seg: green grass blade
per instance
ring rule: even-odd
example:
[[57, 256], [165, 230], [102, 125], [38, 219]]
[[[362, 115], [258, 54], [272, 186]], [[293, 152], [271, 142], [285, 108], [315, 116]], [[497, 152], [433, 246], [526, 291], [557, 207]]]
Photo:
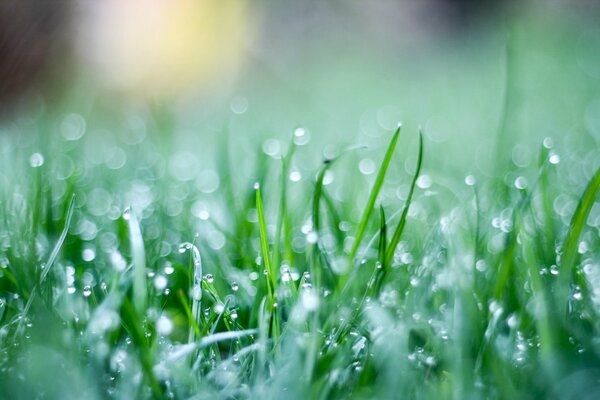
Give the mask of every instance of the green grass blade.
[[67, 209], [64, 226], [60, 236], [47, 261], [45, 268], [41, 274], [39, 283], [34, 286], [32, 290], [22, 313], [22, 316], [18, 331], [20, 331], [22, 327], [22, 322], [26, 320], [26, 317], [36, 296], [38, 284], [39, 285], [43, 284], [50, 270], [57, 258], [66, 238], [70, 226], [74, 208], [74, 196], [72, 196]]
[[370, 194], [355, 236], [354, 242], [349, 255], [350, 260], [353, 260], [356, 254], [364, 235], [378, 195], [383, 185], [386, 173], [391, 161], [394, 151], [396, 147], [401, 130], [401, 125], [399, 125], [394, 134], [391, 140], [384, 158], [379, 169], [376, 179]]
[[269, 276], [270, 290], [272, 291], [276, 288], [277, 278], [272, 269], [269, 246], [268, 240], [268, 236], [261, 192], [259, 183], [255, 183], [256, 199], [256, 206], [258, 217], [260, 240], [260, 244], [263, 262]]
[[66, 212], [65, 221], [63, 229], [59, 238], [46, 264], [46, 267], [41, 275], [40, 284], [45, 280], [61, 249], [63, 245], [66, 238], [73, 214], [74, 208], [74, 204], [75, 196], [72, 196]]
[[568, 286], [573, 278], [578, 254], [579, 239], [595, 201], [600, 191], [600, 167], [588, 184], [584, 192], [580, 198], [574, 214], [570, 222], [563, 246], [563, 253], [560, 260], [561, 277], [558, 295], [560, 296], [558, 300], [560, 304], [564, 307], [568, 290]]
[[385, 212], [383, 206], [380, 206], [380, 233], [378, 251], [378, 258], [383, 267], [385, 260], [387, 248], [387, 225], [386, 221]]
[[408, 197], [398, 224], [386, 251], [384, 268], [391, 265], [395, 250], [399, 242], [405, 226], [410, 205], [412, 201], [417, 180], [420, 174], [423, 158], [423, 140], [422, 133], [419, 133], [419, 145], [417, 165], [415, 173], [412, 180]]
[[325, 160], [324, 165], [319, 172], [317, 178], [313, 195], [312, 216], [313, 230], [318, 233], [320, 229], [320, 203], [323, 193], [323, 183], [326, 172], [330, 168], [331, 164], [331, 160]]
[[138, 220], [131, 209], [126, 209], [122, 217], [127, 221], [129, 230], [129, 238], [133, 268], [133, 306], [140, 316], [144, 315], [144, 311], [146, 308], [147, 293], [146, 272], [146, 261], [144, 243]]
[[271, 323], [273, 337], [278, 337], [280, 332], [279, 315], [278, 310], [275, 306], [276, 301], [275, 294], [277, 287], [277, 271], [274, 271], [271, 261], [269, 248], [268, 237], [262, 199], [259, 182], [255, 184], [256, 196], [256, 204], [259, 226], [261, 251], [264, 265], [267, 271], [267, 284], [269, 301], [268, 301], [272, 316]]

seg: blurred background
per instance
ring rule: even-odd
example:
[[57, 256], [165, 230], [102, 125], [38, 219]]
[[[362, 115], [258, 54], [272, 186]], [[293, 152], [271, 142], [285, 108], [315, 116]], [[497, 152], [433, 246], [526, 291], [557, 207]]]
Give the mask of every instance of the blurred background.
[[[4, 0], [0, 6], [0, 96], [3, 132], [27, 131], [26, 123], [48, 113], [54, 121], [45, 125], [46, 136], [83, 136], [97, 144], [93, 131], [123, 139], [127, 145], [158, 131], [156, 140], [171, 154], [187, 154], [191, 148], [209, 148], [225, 135], [235, 138], [232, 148], [258, 150], [262, 143], [282, 152], [293, 130], [302, 126], [318, 160], [323, 148], [360, 144], [377, 145], [387, 142], [387, 133], [402, 120], [408, 133], [403, 148], [414, 148], [418, 125], [425, 131], [428, 154], [427, 168], [448, 173], [472, 171], [482, 175], [492, 175], [497, 149], [509, 143], [508, 159], [522, 168], [533, 162], [542, 139], [549, 136], [568, 146], [600, 143], [600, 7], [596, 1], [535, 1], [401, 0], [294, 2], [226, 0], [110, 0], [99, 2], [32, 0]], [[407, 171], [414, 163], [413, 150], [407, 152]], [[210, 152], [190, 158], [211, 159]]]

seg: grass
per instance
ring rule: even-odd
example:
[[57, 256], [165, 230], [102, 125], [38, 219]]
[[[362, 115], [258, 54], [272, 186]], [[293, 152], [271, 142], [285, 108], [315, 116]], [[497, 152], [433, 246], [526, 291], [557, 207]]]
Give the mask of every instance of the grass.
[[[475, 184], [473, 179], [461, 190], [462, 206], [448, 210], [430, 201], [435, 185], [418, 184], [425, 161], [423, 137], [420, 133], [415, 173], [401, 178], [410, 185], [403, 200], [379, 197], [386, 185], [386, 171], [396, 163], [393, 156], [400, 132], [398, 128], [392, 136], [360, 217], [355, 219], [353, 202], [331, 196], [327, 174], [344, 170], [337, 160], [327, 160], [303, 188], [304, 208], [291, 208], [286, 184], [294, 154], [285, 157], [278, 176], [265, 158], [255, 178], [264, 184], [243, 184], [247, 194], [219, 193], [223, 208], [230, 211], [229, 224], [222, 224], [205, 215], [201, 229], [209, 234], [197, 236], [194, 228], [186, 228], [187, 213], [168, 213], [169, 202], [159, 196], [193, 184], [151, 177], [141, 181], [159, 197], [144, 208], [121, 201], [104, 166], [89, 175], [73, 173], [58, 196], [53, 157], [46, 156], [45, 163], [15, 170], [35, 183], [16, 192], [3, 191], [2, 229], [4, 233], [1, 284], [2, 395], [7, 398], [25, 398], [41, 393], [53, 398], [84, 393], [86, 397], [229, 398], [293, 396], [314, 398], [433, 397], [507, 398], [565, 397], [597, 389], [595, 366], [600, 360], [594, 338], [598, 337], [596, 284], [597, 234], [589, 219], [600, 187], [597, 171], [579, 193], [579, 203], [568, 223], [549, 212], [545, 200], [556, 196], [548, 182], [555, 180], [557, 166], [548, 162], [550, 152], [546, 150], [537, 171], [539, 184], [510, 186], [495, 180]], [[123, 205], [121, 213], [113, 213], [101, 203], [102, 213], [94, 208], [90, 186], [99, 175], [110, 202]], [[578, 381], [576, 387], [564, 387], [562, 379]], [[52, 385], [57, 375], [69, 385]], [[76, 145], [69, 152], [75, 158], [80, 153]]]
[[[561, 127], [554, 139], [532, 140], [540, 149], [538, 162], [521, 163], [517, 133], [527, 131], [513, 114], [530, 95], [540, 107], [551, 97], [517, 92], [527, 86], [522, 83], [508, 93], [495, 146], [491, 172], [455, 152], [447, 152], [439, 137], [405, 123], [402, 133], [390, 123], [370, 131], [368, 148], [336, 138], [332, 149], [319, 141], [319, 126], [309, 144], [310, 130], [301, 127], [258, 144], [257, 128], [248, 123], [236, 137], [234, 118], [215, 146], [196, 146], [191, 138], [164, 135], [177, 129], [168, 107], [151, 109], [143, 120], [147, 135], [138, 141], [135, 128], [116, 125], [123, 135], [94, 131], [110, 125], [106, 118], [81, 111], [87, 125], [85, 136], [49, 134], [65, 117], [49, 108], [35, 117], [15, 120], [16, 134], [2, 134], [0, 169], [0, 398], [299, 398], [457, 398], [597, 398], [600, 394], [600, 238], [600, 173], [594, 132], [578, 137], [572, 133], [569, 109], [552, 115]], [[524, 63], [510, 60], [516, 75], [528, 65], [545, 62], [543, 57]], [[582, 87], [583, 77], [564, 78], [559, 85]], [[459, 103], [428, 90], [434, 100]], [[575, 103], [580, 109], [590, 99], [580, 96]]]

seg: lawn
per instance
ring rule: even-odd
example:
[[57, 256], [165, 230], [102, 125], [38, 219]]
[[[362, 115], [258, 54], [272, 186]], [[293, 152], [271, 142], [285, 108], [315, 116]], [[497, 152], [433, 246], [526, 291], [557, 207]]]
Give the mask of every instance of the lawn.
[[0, 399], [265, 398], [284, 399], [451, 398], [524, 398], [591, 399], [600, 397], [600, 53], [600, 36], [595, 19], [554, 12], [525, 12], [500, 23], [400, 52], [355, 41], [331, 54], [335, 41], [299, 50], [299, 56], [282, 55], [287, 66], [250, 59], [230, 96], [215, 100], [200, 99], [184, 104], [166, 101], [122, 103], [99, 91], [85, 76], [76, 76], [55, 98], [28, 97], [17, 115], [0, 122]]

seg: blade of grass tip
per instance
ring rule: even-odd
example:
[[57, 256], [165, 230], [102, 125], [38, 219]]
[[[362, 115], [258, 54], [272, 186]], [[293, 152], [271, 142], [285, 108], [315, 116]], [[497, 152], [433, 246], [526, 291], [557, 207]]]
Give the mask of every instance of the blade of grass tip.
[[380, 190], [383, 185], [385, 176], [393, 155], [401, 130], [401, 125], [400, 123], [391, 140], [384, 158], [379, 169], [376, 179], [370, 194], [355, 236], [355, 239], [349, 255], [350, 261], [352, 263], [365, 232], [377, 198]]
[[198, 248], [192, 243], [186, 242], [181, 244], [180, 249], [186, 250], [190, 250], [190, 278], [191, 300], [192, 304], [191, 311], [191, 316], [188, 338], [189, 343], [194, 342], [200, 325], [201, 300], [202, 298], [202, 279], [203, 273], [201, 256]]
[[267, 271], [268, 276], [270, 296], [272, 297], [276, 287], [277, 279], [273, 272], [271, 263], [267, 231], [260, 186], [260, 185], [257, 181], [254, 186], [256, 193], [256, 205], [258, 217], [260, 238], [260, 243], [263, 262]]
[[385, 275], [387, 271], [385, 264], [386, 251], [387, 247], [387, 226], [384, 208], [380, 205], [380, 227], [379, 236], [378, 257], [380, 270], [378, 272], [375, 278], [375, 282], [373, 286], [374, 292], [378, 293]]
[[271, 323], [273, 337], [277, 338], [279, 335], [279, 317], [278, 310], [275, 306], [275, 294], [277, 287], [277, 277], [271, 263], [269, 248], [268, 237], [262, 199], [260, 185], [257, 181], [254, 187], [256, 191], [256, 205], [259, 223], [260, 241], [261, 251], [264, 264], [267, 271], [267, 283], [269, 299], [269, 306], [272, 314]]
[[318, 233], [320, 228], [320, 202], [322, 195], [323, 191], [324, 179], [326, 173], [331, 166], [332, 160], [327, 159], [324, 161], [324, 165], [320, 170], [316, 180], [315, 189], [313, 196], [313, 209], [312, 216], [313, 230]]
[[43, 282], [46, 278], [59, 253], [66, 238], [71, 221], [74, 209], [74, 202], [75, 196], [73, 195], [68, 206], [65, 218], [64, 226], [60, 236], [46, 264], [46, 267], [43, 272], [41, 276], [40, 282]]
[[544, 238], [546, 247], [545, 252], [545, 259], [549, 262], [555, 257], [555, 233], [554, 215], [552, 203], [549, 192], [548, 162], [549, 150], [542, 144], [538, 164], [538, 168], [541, 170], [539, 187], [541, 196], [541, 205], [544, 217], [543, 223], [544, 231]]
[[131, 208], [127, 208], [123, 214], [123, 218], [128, 224], [130, 246], [133, 265], [133, 300], [134, 308], [140, 316], [144, 315], [147, 297], [146, 274], [146, 264], [144, 244], [139, 223]]
[[419, 134], [419, 146], [416, 170], [412, 180], [408, 196], [401, 216], [398, 224], [386, 251], [385, 261], [383, 265], [384, 269], [392, 263], [395, 250], [399, 242], [405, 226], [408, 213], [412, 200], [417, 180], [420, 174], [423, 160], [423, 136], [421, 131]]
[[[578, 253], [579, 239], [588, 217], [600, 190], [600, 167], [588, 184], [584, 192], [580, 198], [576, 209], [571, 220], [563, 246], [563, 253], [560, 260], [560, 273], [561, 277], [559, 283], [558, 300], [562, 311], [566, 305], [568, 286], [572, 280]], [[564, 315], [563, 311], [560, 315]]]

